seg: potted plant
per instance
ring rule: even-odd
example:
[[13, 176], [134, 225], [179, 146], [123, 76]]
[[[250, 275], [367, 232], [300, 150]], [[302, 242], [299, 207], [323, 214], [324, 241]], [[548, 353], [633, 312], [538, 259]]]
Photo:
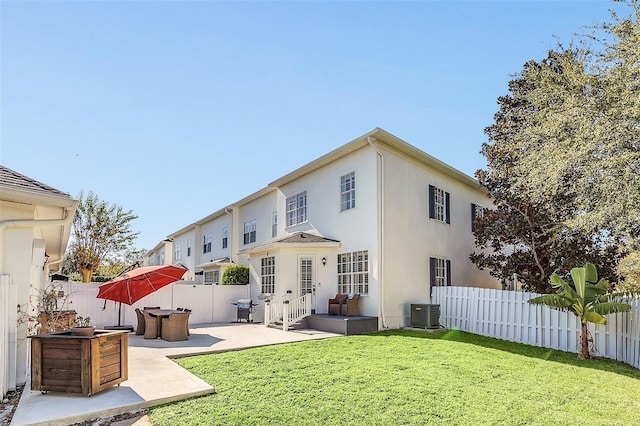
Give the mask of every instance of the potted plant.
[[71, 329], [72, 335], [81, 336], [92, 336], [94, 332], [96, 327], [91, 324], [91, 317], [85, 317], [79, 316], [75, 318], [74, 326]]
[[40, 326], [39, 333], [41, 334], [56, 331], [63, 331], [67, 330], [73, 326], [75, 319], [76, 311], [67, 309], [60, 309], [60, 307], [66, 305], [68, 297], [58, 286], [52, 284], [38, 293], [37, 309], [38, 313], [37, 320]]

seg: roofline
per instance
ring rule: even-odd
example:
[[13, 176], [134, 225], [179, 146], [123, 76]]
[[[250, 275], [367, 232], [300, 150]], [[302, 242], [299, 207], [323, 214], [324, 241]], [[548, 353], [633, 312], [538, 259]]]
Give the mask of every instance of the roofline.
[[16, 203], [36, 205], [43, 205], [57, 207], [70, 208], [78, 203], [68, 194], [44, 193], [40, 191], [36, 191], [25, 189], [20, 189], [10, 186], [0, 185], [0, 201], [12, 202]]
[[463, 183], [476, 188], [480, 187], [479, 182], [474, 178], [452, 167], [401, 139], [380, 128], [376, 127], [375, 129], [363, 135], [303, 166], [270, 183], [269, 187], [276, 188], [287, 184], [306, 175], [355, 151], [369, 145], [369, 138], [386, 145], [408, 156], [428, 165], [438, 171]]
[[268, 243], [250, 248], [244, 249], [239, 251], [238, 254], [242, 255], [260, 253], [266, 251], [284, 248], [329, 248], [340, 247], [341, 243], [337, 241], [333, 242], [302, 243], [273, 242]]

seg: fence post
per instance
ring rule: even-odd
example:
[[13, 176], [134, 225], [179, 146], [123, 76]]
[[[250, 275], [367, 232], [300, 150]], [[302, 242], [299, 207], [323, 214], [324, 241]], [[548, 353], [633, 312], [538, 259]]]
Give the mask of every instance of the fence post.
[[283, 301], [283, 331], [287, 331], [289, 327], [289, 317], [290, 309], [289, 302], [290, 301], [287, 300]]
[[270, 317], [271, 312], [270, 311], [270, 300], [268, 299], [265, 300], [264, 319], [264, 324], [267, 328], [269, 326], [271, 318]]

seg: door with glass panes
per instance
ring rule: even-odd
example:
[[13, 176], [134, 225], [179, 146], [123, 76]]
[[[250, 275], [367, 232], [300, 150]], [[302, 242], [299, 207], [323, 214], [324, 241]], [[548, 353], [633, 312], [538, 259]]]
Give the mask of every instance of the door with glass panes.
[[300, 296], [307, 294], [311, 294], [312, 300], [311, 304], [313, 313], [315, 310], [315, 281], [314, 260], [313, 256], [299, 256], [299, 264], [298, 273]]

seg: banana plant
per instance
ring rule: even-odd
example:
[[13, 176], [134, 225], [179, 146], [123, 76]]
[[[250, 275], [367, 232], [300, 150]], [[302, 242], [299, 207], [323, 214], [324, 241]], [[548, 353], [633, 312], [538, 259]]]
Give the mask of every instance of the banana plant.
[[619, 294], [611, 293], [608, 283], [603, 279], [598, 280], [597, 268], [592, 264], [588, 263], [583, 267], [572, 268], [570, 273], [573, 285], [566, 282], [558, 274], [553, 274], [550, 279], [551, 286], [557, 291], [553, 294], [547, 294], [530, 299], [528, 303], [546, 305], [553, 309], [571, 312], [581, 320], [580, 346], [579, 359], [591, 358], [591, 352], [589, 346], [589, 331], [587, 326], [589, 322], [597, 324], [606, 324], [606, 315], [610, 314], [630, 311], [631, 307], [628, 303], [619, 302], [615, 300]]

